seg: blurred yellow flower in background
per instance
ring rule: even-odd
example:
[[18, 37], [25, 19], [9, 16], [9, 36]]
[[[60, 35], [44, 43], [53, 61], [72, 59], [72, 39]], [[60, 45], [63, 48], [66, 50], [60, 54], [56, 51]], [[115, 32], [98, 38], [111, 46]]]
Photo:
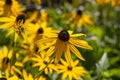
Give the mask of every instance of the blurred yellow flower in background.
[[7, 16], [8, 16], [12, 15], [17, 16], [15, 15], [22, 12], [22, 7], [20, 3], [17, 2], [19, 1], [13, 0], [0, 0], [0, 15]]
[[72, 28], [75, 27], [76, 24], [78, 28], [79, 26], [79, 28], [83, 26], [87, 27], [89, 25], [93, 25], [94, 24], [92, 20], [91, 19], [92, 17], [90, 15], [84, 14], [82, 10], [77, 10], [77, 11], [70, 14], [69, 21], [72, 22], [71, 26]]
[[96, 0], [96, 2], [100, 5], [109, 4], [114, 7], [115, 6], [117, 6], [117, 2], [118, 4], [119, 0]]

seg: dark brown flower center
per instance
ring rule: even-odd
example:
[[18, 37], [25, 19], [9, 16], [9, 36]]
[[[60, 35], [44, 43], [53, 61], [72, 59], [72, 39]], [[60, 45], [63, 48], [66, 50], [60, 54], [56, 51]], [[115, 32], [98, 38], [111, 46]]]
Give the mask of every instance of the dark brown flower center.
[[23, 21], [24, 24], [25, 22], [26, 16], [23, 14], [21, 14], [16, 17], [16, 21], [17, 23]]
[[38, 34], [43, 34], [44, 31], [43, 28], [39, 28], [38, 30]]
[[61, 33], [58, 34], [58, 38], [63, 41], [68, 41], [70, 37], [69, 32], [68, 34], [67, 30], [63, 30], [59, 32]]
[[8, 57], [4, 57], [3, 59], [3, 63], [8, 64], [10, 61]]
[[5, 3], [5, 4], [10, 5], [12, 5], [12, 0], [6, 0]]
[[5, 78], [0, 78], [0, 80], [8, 80]]
[[39, 48], [39, 47], [36, 46], [35, 48], [35, 52], [38, 52]]
[[70, 71], [72, 70], [72, 66], [68, 66], [67, 68], [69, 72]]
[[77, 15], [81, 16], [83, 14], [81, 10], [78, 10], [77, 13]]
[[48, 63], [47, 61], [43, 61], [43, 62], [46, 66]]

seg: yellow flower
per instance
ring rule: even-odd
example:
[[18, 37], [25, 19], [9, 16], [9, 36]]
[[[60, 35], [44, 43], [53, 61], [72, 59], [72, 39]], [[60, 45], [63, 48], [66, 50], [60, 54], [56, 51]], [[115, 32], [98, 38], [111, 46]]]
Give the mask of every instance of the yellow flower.
[[64, 53], [66, 58], [70, 61], [71, 61], [71, 58], [70, 51], [76, 55], [79, 59], [84, 60], [85, 60], [77, 49], [76, 47], [78, 47], [92, 50], [92, 47], [89, 45], [88, 44], [86, 41], [75, 38], [76, 37], [85, 35], [83, 34], [79, 34], [81, 33], [77, 34], [73, 34], [73, 31], [62, 30], [57, 34], [52, 36], [45, 39], [38, 40], [40, 41], [38, 42], [40, 45], [44, 43], [49, 43], [49, 45], [47, 45], [40, 49], [41, 52], [43, 50], [49, 48], [47, 52], [48, 57], [49, 56], [53, 55], [54, 52], [55, 54], [54, 53], [55, 57], [55, 63], [59, 63], [58, 62], [60, 59], [63, 53]]
[[[47, 23], [46, 22], [42, 22], [42, 23], [31, 24], [29, 28], [29, 32], [26, 33], [29, 35], [31, 35], [27, 37], [27, 40], [23, 40], [21, 44], [21, 45], [26, 51], [27, 53], [27, 50], [29, 54], [32, 53], [32, 54], [38, 52], [39, 47], [43, 47], [45, 45], [40, 45], [38, 46], [37, 42], [38, 40], [46, 38], [53, 35], [53, 34], [57, 33], [57, 30], [53, 30], [52, 28], [48, 27], [47, 28]], [[22, 52], [23, 54], [23, 51]]]
[[25, 33], [26, 31], [24, 30], [27, 30], [28, 25], [29, 27], [30, 21], [28, 18], [26, 21], [26, 17], [25, 14], [20, 14], [16, 16], [5, 17], [1, 17], [0, 20], [0, 22], [4, 22], [2, 23], [4, 24], [0, 25], [0, 29], [5, 29], [3, 28], [8, 29], [9, 29], [9, 31], [7, 35], [7, 36], [14, 32], [15, 32], [15, 36], [14, 41], [16, 42], [17, 39], [19, 35], [22, 35], [26, 40], [27, 35]]
[[1, 54], [0, 59], [0, 70], [3, 70], [6, 75], [6, 77], [9, 77], [9, 73], [13, 74], [11, 75], [16, 75], [16, 72], [20, 74], [21, 75], [22, 74], [20, 70], [17, 68], [15, 67], [18, 66], [23, 67], [23, 64], [21, 62], [17, 62], [17, 60], [14, 65], [12, 65], [10, 64], [12, 59], [13, 51], [11, 50], [8, 51], [7, 47], [5, 45], [2, 52], [0, 49], [0, 56]]
[[[5, 46], [4, 45], [3, 50], [4, 51], [0, 50], [0, 56], [1, 54], [0, 59], [0, 70], [4, 71], [4, 72], [6, 75], [6, 77], [9, 77], [9, 73], [10, 71], [14, 72], [14, 71], [19, 71], [20, 72], [16, 67], [16, 70], [14, 68], [14, 70], [11, 68], [11, 64], [9, 63], [11, 63], [11, 59], [13, 54], [13, 51], [11, 50], [8, 51], [7, 47]], [[13, 75], [15, 75], [14, 73]], [[16, 64], [15, 63], [15, 65], [16, 65]]]
[[34, 36], [34, 38], [33, 42], [36, 42], [41, 39], [46, 38], [53, 35], [58, 32], [57, 30], [53, 30], [51, 27], [47, 27], [47, 22], [43, 21], [45, 22], [40, 22], [35, 24], [34, 26], [34, 24], [32, 25], [31, 23], [30, 28], [29, 30], [31, 31], [27, 34], [31, 34], [29, 35]]
[[63, 64], [58, 64], [58, 70], [59, 68], [58, 72], [59, 74], [62, 73], [62, 80], [66, 80], [64, 79], [68, 77], [70, 79], [68, 80], [72, 80], [73, 77], [74, 79], [77, 80], [86, 74], [88, 72], [81, 66], [77, 66], [79, 62], [78, 60], [77, 60], [73, 62], [72, 60], [70, 65], [68, 62], [67, 62], [61, 59], [61, 63]]
[[51, 61], [50, 62], [50, 58], [47, 56], [45, 51], [42, 51], [40, 54], [40, 56], [36, 54], [35, 53], [35, 57], [32, 57], [32, 60], [36, 62], [33, 64], [33, 67], [35, 67], [39, 66], [39, 71], [40, 71], [44, 70], [45, 74], [49, 74], [48, 73], [52, 74], [54, 69], [55, 71], [56, 69], [56, 68], [54, 64], [52, 64], [53, 60]]
[[109, 4], [114, 7], [115, 6], [116, 6], [119, 0], [96, 0], [96, 2], [100, 5]]
[[8, 51], [7, 47], [5, 46], [4, 45], [3, 50], [4, 51], [0, 50], [0, 69], [4, 68], [5, 69], [9, 69], [10, 67], [10, 63], [12, 56], [13, 51], [11, 50]]
[[93, 25], [94, 24], [92, 20], [91, 21], [91, 16], [90, 16], [86, 14], [82, 14], [84, 13], [80, 10], [79, 10], [75, 12], [73, 12], [70, 16], [69, 21], [72, 21], [73, 23], [71, 26], [72, 28], [76, 26], [75, 25], [76, 23], [78, 27], [82, 27], [83, 26], [87, 27], [87, 25]]
[[22, 9], [21, 8], [20, 2], [19, 4], [16, 0], [1, 0], [0, 3], [0, 15], [6, 16], [15, 15], [19, 13], [21, 13]]

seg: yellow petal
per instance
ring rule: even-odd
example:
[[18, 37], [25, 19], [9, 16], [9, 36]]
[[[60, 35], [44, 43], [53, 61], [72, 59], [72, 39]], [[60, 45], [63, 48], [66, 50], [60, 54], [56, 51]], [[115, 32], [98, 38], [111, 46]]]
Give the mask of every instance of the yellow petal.
[[66, 80], [65, 79], [68, 75], [66, 71], [64, 74], [63, 72], [62, 79], [62, 80]]
[[85, 61], [85, 60], [80, 53], [75, 47], [74, 45], [70, 45], [70, 50], [80, 59]]
[[15, 65], [17, 66], [24, 67], [24, 65], [20, 62], [16, 62]]
[[70, 65], [71, 65], [71, 61], [72, 59], [70, 54], [69, 45], [68, 45], [66, 50], [65, 53], [65, 58]]
[[80, 34], [75, 34], [71, 35], [71, 37], [75, 37], [82, 36], [87, 36], [85, 34], [79, 33]]
[[27, 73], [23, 68], [23, 78], [26, 80], [28, 79], [27, 74]]
[[47, 55], [50, 56], [54, 53], [55, 49], [55, 47], [50, 47], [47, 52]]
[[8, 57], [8, 50], [6, 46], [4, 46], [4, 57]]
[[3, 17], [1, 17], [0, 20], [0, 22], [14, 22], [15, 20], [11, 18]]
[[70, 43], [78, 47], [87, 49], [92, 50], [94, 49], [86, 42], [87, 41], [77, 39], [71, 38], [69, 41]]

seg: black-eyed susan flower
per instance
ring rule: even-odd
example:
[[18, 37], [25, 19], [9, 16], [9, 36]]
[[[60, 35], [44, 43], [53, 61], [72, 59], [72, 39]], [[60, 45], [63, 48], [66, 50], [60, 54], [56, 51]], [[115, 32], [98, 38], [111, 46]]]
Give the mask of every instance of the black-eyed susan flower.
[[[49, 18], [47, 11], [41, 11], [36, 19], [37, 21], [41, 22], [48, 22], [50, 20], [50, 16]], [[47, 24], [48, 24], [49, 23], [47, 23]]]
[[16, 16], [5, 17], [1, 17], [0, 20], [0, 22], [4, 22], [2, 23], [4, 24], [0, 25], [0, 29], [9, 29], [8, 34], [6, 35], [10, 35], [10, 34], [15, 32], [14, 42], [15, 40], [15, 43], [19, 35], [22, 35], [25, 39], [27, 37], [25, 33], [25, 30], [27, 30], [27, 28], [29, 25], [31, 21], [32, 20], [26, 19], [26, 18], [25, 14], [20, 14]]
[[6, 75], [7, 78], [9, 75], [9, 73], [8, 73], [10, 69], [10, 64], [13, 52], [12, 50], [7, 50], [9, 49], [5, 46], [4, 45], [3, 50], [0, 50], [0, 60], [1, 58], [0, 63], [0, 70], [4, 71]]
[[[37, 42], [38, 40], [46, 38], [55, 34], [56, 32], [57, 34], [57, 30], [53, 30], [52, 28], [48, 27], [47, 28], [47, 23], [45, 22], [38, 22], [40, 23], [32, 24], [30, 25], [29, 30], [31, 32], [26, 33], [30, 35], [31, 36], [27, 37], [27, 40], [23, 40], [21, 44], [21, 46], [27, 51], [25, 52], [30, 54], [31, 52], [33, 54], [37, 52], [39, 48], [39, 47], [43, 47], [44, 45], [38, 45]], [[48, 44], [44, 44], [46, 45]], [[22, 52], [23, 54], [23, 51]]]
[[75, 60], [74, 63], [71, 59], [71, 64], [68, 63], [70, 62], [67, 62], [62, 59], [60, 60], [62, 64], [58, 64], [58, 71], [57, 71], [59, 74], [62, 73], [62, 80], [65, 80], [65, 78], [69, 78], [67, 79], [72, 80], [74, 78], [76, 80], [80, 79], [80, 78], [86, 74], [88, 72], [83, 68], [85, 67], [79, 66], [78, 67], [79, 60]]
[[71, 25], [72, 28], [76, 26], [74, 25], [77, 25], [77, 27], [82, 27], [83, 26], [87, 27], [87, 25], [93, 25], [94, 24], [92, 20], [91, 21], [91, 16], [83, 13], [81, 10], [77, 10], [77, 11], [72, 13], [70, 16], [69, 21], [74, 23], [72, 24]]
[[53, 70], [57, 70], [54, 64], [52, 64], [53, 60], [51, 62], [49, 56], [47, 56], [45, 51], [42, 51], [40, 54], [40, 55], [35, 54], [35, 57], [32, 57], [32, 59], [35, 63], [34, 62], [33, 67], [37, 67], [38, 66], [39, 67], [39, 71], [42, 71], [42, 69], [45, 73], [46, 74], [50, 73], [51, 75], [53, 72]]
[[31, 25], [33, 24], [30, 25], [30, 30], [29, 34], [32, 36], [34, 36], [34, 40], [32, 41], [36, 42], [38, 40], [46, 38], [53, 35], [58, 32], [57, 30], [53, 30], [51, 27], [47, 27], [47, 22], [45, 21], [43, 22], [39, 22], [35, 24]]
[[21, 13], [22, 9], [20, 2], [19, 4], [18, 1], [14, 0], [0, 0], [0, 15], [6, 16], [15, 15], [19, 13]]
[[45, 39], [38, 40], [40, 41], [38, 42], [40, 45], [44, 43], [49, 43], [49, 45], [47, 45], [44, 47], [40, 49], [40, 51], [45, 49], [49, 48], [47, 52], [48, 57], [49, 56], [53, 55], [54, 52], [55, 58], [55, 63], [59, 63], [58, 62], [60, 59], [63, 53], [64, 55], [65, 53], [65, 57], [70, 61], [71, 61], [71, 58], [70, 51], [76, 55], [79, 59], [84, 60], [85, 60], [80, 53], [79, 50], [78, 51], [76, 47], [78, 47], [92, 50], [92, 48], [86, 41], [75, 38], [77, 37], [85, 35], [86, 34], [80, 34], [82, 33], [77, 34], [73, 34], [73, 31], [62, 30], [57, 34], [52, 36]]
[[6, 77], [9, 77], [9, 73], [13, 75], [16, 75], [17, 77], [16, 72], [20, 74], [21, 75], [22, 74], [20, 70], [15, 66], [18, 66], [23, 67], [23, 64], [21, 62], [17, 62], [17, 60], [14, 65], [11, 65], [12, 55], [13, 57], [13, 51], [12, 50], [8, 50], [6, 46], [5, 47], [4, 45], [3, 50], [4, 51], [0, 50], [0, 56], [1, 54], [0, 59], [1, 59], [0, 64], [0, 70], [4, 71]]
[[12, 57], [13, 51], [11, 50], [7, 50], [9, 49], [5, 46], [4, 45], [3, 50], [0, 50], [0, 60], [1, 58], [0, 63], [0, 69], [4, 68], [5, 69], [9, 69], [10, 67], [10, 62]]

